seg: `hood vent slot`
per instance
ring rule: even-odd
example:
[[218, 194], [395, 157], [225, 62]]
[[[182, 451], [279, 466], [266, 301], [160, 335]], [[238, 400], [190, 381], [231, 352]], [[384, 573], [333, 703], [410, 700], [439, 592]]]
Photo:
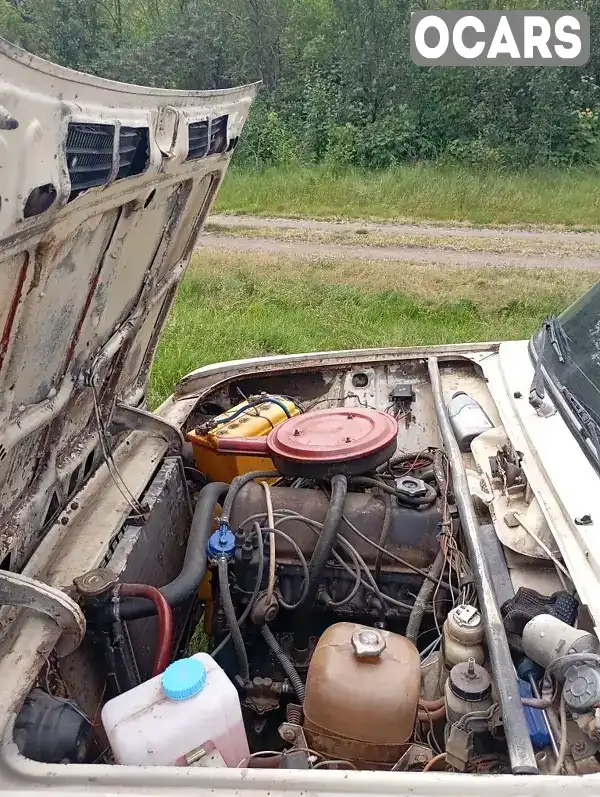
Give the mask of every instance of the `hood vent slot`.
[[188, 124], [188, 151], [187, 160], [194, 160], [205, 156], [208, 152], [208, 120]]
[[210, 131], [210, 145], [209, 154], [221, 153], [221, 152], [225, 151], [227, 144], [227, 115], [223, 115], [212, 120]]
[[210, 154], [215, 154], [225, 151], [227, 142], [227, 124], [228, 116], [224, 115], [211, 120], [206, 120], [190, 123], [188, 127], [189, 142], [188, 143], [188, 153], [187, 160], [191, 160], [198, 159]]
[[[66, 148], [67, 164], [71, 182], [70, 202], [84, 190], [105, 185], [109, 182], [113, 172], [113, 166], [115, 135], [115, 127], [111, 125], [74, 123], [69, 125]], [[141, 174], [147, 169], [149, 162], [149, 133], [148, 128], [121, 127], [119, 133], [119, 165], [116, 180]]]
[[109, 180], [112, 173], [115, 129], [112, 125], [69, 123], [66, 149], [67, 165], [71, 182], [71, 193], [68, 201], [75, 199], [82, 191], [95, 187], [105, 185]]
[[121, 127], [120, 131], [119, 148], [119, 168], [116, 180], [141, 174], [147, 169], [149, 162], [149, 133], [148, 128], [141, 128]]

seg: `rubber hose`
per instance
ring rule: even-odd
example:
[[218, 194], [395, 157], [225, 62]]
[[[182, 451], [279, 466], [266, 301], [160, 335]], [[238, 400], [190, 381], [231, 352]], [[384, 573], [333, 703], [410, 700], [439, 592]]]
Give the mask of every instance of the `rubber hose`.
[[422, 461], [433, 462], [433, 455], [428, 451], [424, 451], [422, 452], [412, 453], [397, 455], [382, 465], [376, 468], [376, 472], [379, 473], [392, 472], [394, 467], [409, 462]]
[[284, 652], [275, 638], [268, 626], [265, 623], [261, 628], [262, 635], [270, 649], [279, 662], [294, 689], [301, 704], [304, 704], [305, 694], [305, 687], [298, 673], [291, 660]]
[[386, 547], [389, 534], [391, 529], [392, 519], [392, 507], [391, 496], [387, 493], [382, 491], [381, 495], [385, 506], [384, 517], [378, 545], [381, 547], [377, 551], [375, 562], [374, 575], [376, 583], [380, 586], [380, 581], [382, 562], [384, 554], [383, 551]]
[[309, 640], [310, 615], [318, 590], [321, 576], [330, 557], [344, 513], [348, 485], [346, 477], [340, 473], [331, 477], [331, 492], [329, 506], [317, 542], [313, 551], [309, 565], [309, 581], [300, 614], [295, 623], [294, 644], [296, 649], [303, 650], [307, 648]]
[[[160, 592], [171, 607], [179, 606], [194, 594], [205, 576], [207, 568], [207, 558], [206, 547], [214, 526], [215, 506], [229, 490], [229, 485], [221, 482], [213, 482], [205, 486], [200, 493], [191, 523], [182, 569], [174, 580], [160, 588]], [[121, 601], [120, 614], [122, 620], [128, 621], [151, 616], [156, 614], [156, 606], [151, 601], [139, 598], [127, 598]]]
[[341, 522], [344, 513], [347, 490], [347, 480], [345, 475], [333, 475], [331, 482], [331, 495], [328, 510], [320, 534], [309, 563], [310, 584], [307, 598], [311, 604], [318, 585], [318, 580], [330, 556], [336, 537], [338, 528]]
[[429, 570], [429, 578], [425, 578], [422, 583], [412, 608], [406, 628], [405, 635], [407, 639], [416, 644], [419, 634], [425, 610], [431, 599], [444, 567], [445, 559], [444, 553], [440, 550], [437, 555]]
[[229, 522], [234, 502], [239, 492], [244, 485], [256, 479], [263, 478], [277, 478], [280, 474], [276, 471], [254, 471], [243, 474], [234, 478], [229, 486], [229, 490], [223, 504], [223, 510], [221, 516], [222, 522]]
[[395, 496], [400, 502], [409, 506], [418, 507], [430, 505], [436, 501], [437, 497], [437, 491], [430, 485], [426, 484], [426, 495], [419, 497], [411, 497], [406, 495], [395, 488], [378, 479], [361, 476], [351, 478], [352, 484], [368, 487], [377, 487], [386, 492]]
[[241, 631], [237, 620], [229, 586], [228, 560], [224, 557], [220, 557], [218, 561], [218, 570], [220, 598], [225, 617], [232, 640], [238, 661], [239, 673], [245, 685], [249, 680], [249, 667], [247, 655]]
[[[258, 555], [259, 561], [256, 580], [252, 594], [245, 608], [237, 621], [238, 626], [242, 626], [247, 618], [255, 603], [262, 584], [264, 567], [264, 553], [262, 541], [262, 532], [259, 524], [256, 521], [253, 525], [253, 530], [252, 534], [257, 534], [258, 538]], [[210, 654], [214, 658], [220, 653], [229, 642], [232, 634], [228, 633]]]
[[153, 676], [160, 675], [170, 663], [173, 650], [173, 641], [174, 633], [173, 620], [171, 608], [165, 598], [157, 588], [146, 584], [121, 584], [119, 588], [119, 594], [124, 597], [142, 597], [150, 599], [156, 607], [158, 618], [158, 626], [157, 643], [152, 674]]
[[[446, 716], [446, 709], [444, 704], [439, 708], [431, 711], [426, 709], [419, 708], [417, 715], [419, 722], [433, 722], [438, 721]], [[419, 701], [419, 706], [421, 707], [423, 701]]]
[[448, 485], [446, 459], [443, 453], [438, 449], [433, 456], [433, 469], [438, 486], [440, 495], [444, 495], [448, 489]]
[[556, 678], [560, 679], [564, 679], [564, 675], [565, 669], [574, 664], [589, 664], [596, 668], [600, 666], [600, 654], [589, 652], [583, 652], [581, 653], [573, 653], [567, 654], [556, 659], [549, 664], [546, 670], [546, 676], [552, 675]]
[[437, 711], [442, 707], [445, 706], [445, 701], [444, 697], [440, 697], [440, 698], [432, 700], [427, 700], [423, 698], [419, 698], [419, 707], [426, 711], [432, 712]]

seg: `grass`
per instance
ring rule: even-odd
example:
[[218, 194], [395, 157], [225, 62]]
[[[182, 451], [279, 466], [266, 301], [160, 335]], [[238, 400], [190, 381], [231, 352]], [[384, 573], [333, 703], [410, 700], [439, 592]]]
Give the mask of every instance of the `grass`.
[[527, 338], [547, 314], [558, 312], [597, 280], [597, 273], [578, 271], [514, 269], [477, 269], [393, 261], [370, 262], [226, 253], [206, 248], [194, 257], [162, 335], [152, 375], [151, 400], [153, 407], [169, 395], [179, 377], [204, 364], [259, 355], [377, 346], [408, 345]]
[[592, 170], [536, 170], [514, 174], [431, 164], [417, 164], [397, 167], [379, 172], [351, 169], [338, 173], [319, 167], [273, 168], [261, 171], [231, 169], [220, 192], [216, 208], [220, 212], [280, 217], [375, 219], [409, 222], [422, 221], [479, 225], [550, 226], [589, 229], [600, 229], [600, 181], [598, 173]]

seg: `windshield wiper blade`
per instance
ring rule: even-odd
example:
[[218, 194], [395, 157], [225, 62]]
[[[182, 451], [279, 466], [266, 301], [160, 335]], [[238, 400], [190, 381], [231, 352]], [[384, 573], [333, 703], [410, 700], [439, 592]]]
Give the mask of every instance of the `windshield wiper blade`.
[[573, 413], [581, 425], [583, 431], [594, 447], [595, 453], [595, 458], [600, 461], [600, 426], [591, 415], [585, 406], [569, 388], [562, 386], [561, 392]]
[[543, 328], [555, 352], [559, 362], [564, 363], [565, 361], [565, 356], [564, 335], [560, 321], [553, 315], [549, 315], [543, 323]]

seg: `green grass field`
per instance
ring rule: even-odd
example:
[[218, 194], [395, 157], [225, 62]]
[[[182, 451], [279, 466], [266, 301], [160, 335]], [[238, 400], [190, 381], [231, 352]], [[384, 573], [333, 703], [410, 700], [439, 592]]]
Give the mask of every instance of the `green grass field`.
[[528, 337], [548, 313], [558, 312], [597, 280], [597, 273], [576, 271], [509, 269], [491, 270], [386, 261], [373, 262], [287, 258], [277, 255], [237, 255], [205, 249], [194, 257], [164, 331], [152, 374], [151, 403], [154, 407], [170, 394], [178, 379], [198, 366], [230, 359], [269, 354], [376, 346], [430, 344]]
[[351, 170], [336, 173], [321, 167], [274, 168], [258, 172], [232, 168], [224, 181], [216, 207], [217, 212], [285, 217], [382, 219], [392, 221], [425, 221], [479, 225], [554, 226], [588, 229], [600, 228], [600, 176], [596, 170], [541, 170], [512, 174], [500, 172], [469, 170], [463, 167], [417, 164], [398, 167], [379, 172]]

